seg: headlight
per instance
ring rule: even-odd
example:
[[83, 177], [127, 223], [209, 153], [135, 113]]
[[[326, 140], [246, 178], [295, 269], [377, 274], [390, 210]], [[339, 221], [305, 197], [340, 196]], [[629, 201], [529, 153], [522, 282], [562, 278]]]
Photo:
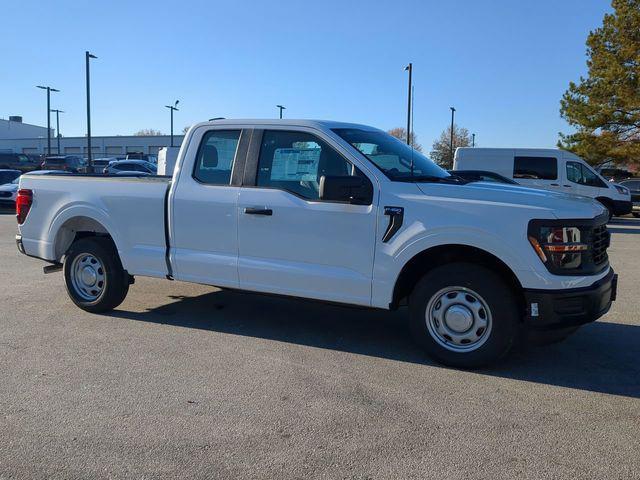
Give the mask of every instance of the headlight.
[[614, 186], [618, 192], [619, 193], [626, 196], [630, 194], [630, 190], [626, 187], [619, 185], [614, 185]]
[[579, 227], [567, 227], [541, 226], [530, 232], [528, 238], [535, 251], [541, 260], [551, 271], [556, 270], [573, 270], [580, 269], [583, 263], [583, 254], [589, 250], [588, 244], [584, 242], [582, 232]]
[[[534, 219], [529, 222], [528, 229], [528, 239], [537, 255], [551, 273], [558, 275], [592, 275], [607, 269], [609, 264], [607, 250], [610, 243], [610, 234], [607, 229], [608, 214], [603, 214], [591, 219], [557, 220]], [[563, 222], [571, 222], [569, 226], [564, 226]]]

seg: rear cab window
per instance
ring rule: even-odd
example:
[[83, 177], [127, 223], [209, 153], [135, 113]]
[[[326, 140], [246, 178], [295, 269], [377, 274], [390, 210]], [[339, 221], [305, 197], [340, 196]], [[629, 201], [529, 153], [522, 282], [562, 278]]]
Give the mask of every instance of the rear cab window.
[[203, 137], [199, 147], [193, 173], [193, 178], [199, 182], [204, 184], [217, 185], [230, 185], [233, 167], [240, 138], [241, 130], [212, 130], [207, 132]]

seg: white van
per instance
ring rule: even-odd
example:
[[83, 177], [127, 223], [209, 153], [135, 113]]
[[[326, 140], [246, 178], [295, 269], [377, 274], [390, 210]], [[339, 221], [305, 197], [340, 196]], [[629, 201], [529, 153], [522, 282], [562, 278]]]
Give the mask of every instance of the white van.
[[570, 152], [558, 149], [523, 149], [501, 148], [465, 148], [456, 149], [453, 170], [485, 170], [500, 174], [515, 181], [524, 186], [591, 197], [601, 202], [609, 211], [611, 215], [626, 215], [632, 211], [630, 192], [626, 187], [606, 181], [589, 165], [578, 156]]

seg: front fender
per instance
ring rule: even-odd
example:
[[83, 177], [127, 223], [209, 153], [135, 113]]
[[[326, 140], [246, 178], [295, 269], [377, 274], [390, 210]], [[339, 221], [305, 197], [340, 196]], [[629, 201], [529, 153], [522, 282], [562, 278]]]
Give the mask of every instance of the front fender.
[[526, 283], [531, 273], [531, 266], [537, 259], [532, 249], [522, 248], [523, 242], [511, 242], [497, 234], [493, 234], [485, 230], [469, 227], [453, 227], [431, 228], [427, 230], [421, 222], [415, 222], [403, 231], [392, 241], [387, 244], [379, 243], [374, 270], [372, 297], [373, 306], [387, 308], [392, 301], [395, 284], [404, 266], [417, 255], [429, 249], [448, 245], [467, 246], [482, 250], [498, 258], [509, 268], [522, 284]]

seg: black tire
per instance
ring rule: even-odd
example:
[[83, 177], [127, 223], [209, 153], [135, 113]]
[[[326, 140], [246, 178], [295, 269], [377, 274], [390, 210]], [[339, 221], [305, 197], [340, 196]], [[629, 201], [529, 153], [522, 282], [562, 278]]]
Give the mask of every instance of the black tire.
[[[431, 357], [443, 364], [454, 367], [471, 369], [481, 367], [495, 362], [506, 356], [518, 340], [520, 334], [521, 314], [515, 294], [508, 284], [495, 272], [487, 268], [468, 263], [453, 263], [437, 267], [427, 273], [416, 285], [409, 299], [410, 325], [413, 336]], [[489, 310], [485, 315], [490, 322], [484, 331], [484, 343], [472, 342], [478, 346], [469, 346], [474, 350], [466, 351], [452, 351], [456, 346], [450, 343], [448, 348], [443, 347], [443, 339], [437, 340], [438, 334], [429, 331], [434, 330], [433, 323], [428, 326], [426, 311], [433, 299], [435, 309], [438, 304], [435, 298], [450, 298], [450, 296], [441, 297], [441, 292], [449, 287], [460, 287], [479, 296]], [[456, 348], [467, 348], [462, 344]], [[447, 311], [456, 304], [448, 306]], [[455, 303], [459, 297], [454, 297]], [[482, 331], [482, 327], [475, 332]]]
[[[110, 311], [122, 303], [128, 293], [129, 285], [129, 275], [123, 268], [116, 249], [111, 240], [104, 237], [88, 237], [77, 240], [73, 243], [66, 254], [64, 262], [64, 275], [66, 288], [69, 296], [74, 303], [83, 310], [93, 313], [100, 313]], [[87, 299], [83, 294], [81, 289], [74, 285], [72, 269], [74, 265], [74, 260], [85, 257], [89, 255], [93, 256], [103, 268], [100, 273], [105, 278], [101, 290], [96, 299]]]

